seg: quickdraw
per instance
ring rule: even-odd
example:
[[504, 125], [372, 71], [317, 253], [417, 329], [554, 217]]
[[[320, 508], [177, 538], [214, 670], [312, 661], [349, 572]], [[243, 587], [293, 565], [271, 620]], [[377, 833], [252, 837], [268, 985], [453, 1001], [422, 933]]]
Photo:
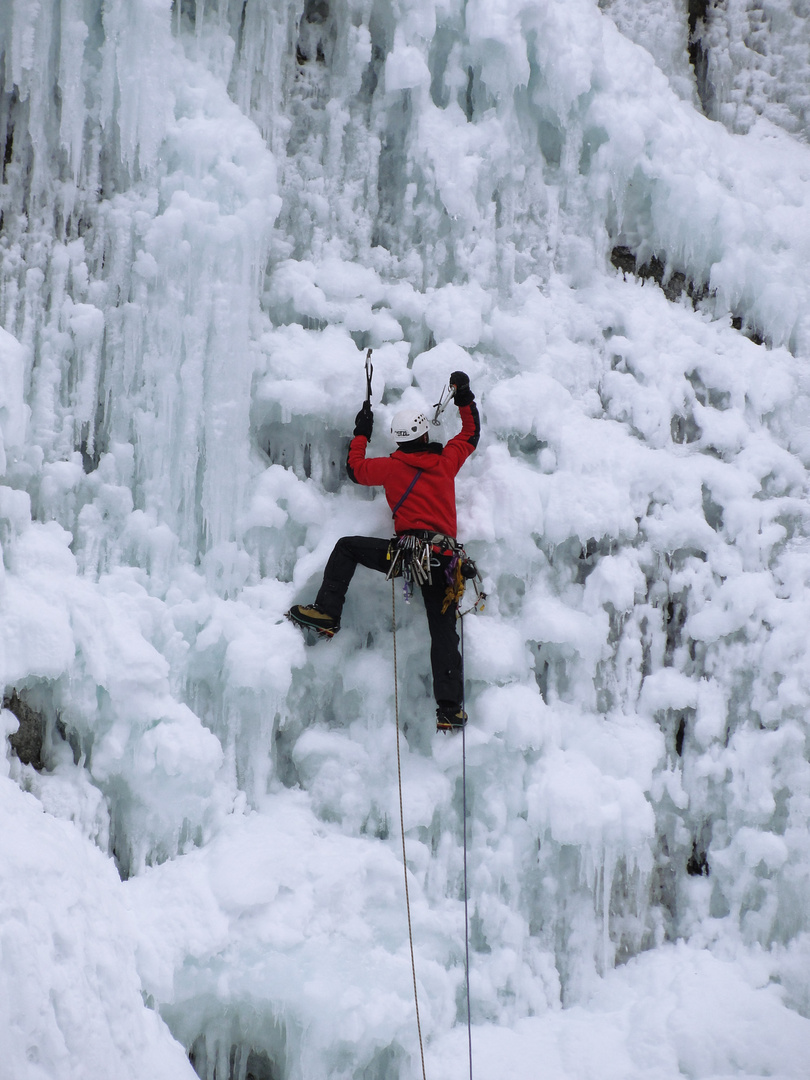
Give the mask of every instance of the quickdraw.
[[386, 581], [401, 576], [403, 580], [403, 592], [406, 603], [410, 603], [414, 586], [432, 582], [432, 546], [430, 540], [410, 534], [403, 534], [390, 542], [387, 558], [391, 561], [386, 577]]

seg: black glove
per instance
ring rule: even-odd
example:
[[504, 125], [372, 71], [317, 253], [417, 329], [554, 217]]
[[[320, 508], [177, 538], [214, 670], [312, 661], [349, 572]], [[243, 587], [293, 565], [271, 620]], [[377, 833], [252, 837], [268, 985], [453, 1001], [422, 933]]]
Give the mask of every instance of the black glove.
[[450, 388], [453, 393], [454, 402], [458, 407], [462, 407], [471, 404], [474, 399], [474, 395], [470, 387], [470, 380], [466, 373], [460, 371], [456, 371], [450, 374], [449, 380]]
[[361, 409], [358, 413], [355, 420], [354, 436], [362, 436], [368, 439], [371, 437], [373, 429], [373, 414], [370, 402], [366, 401]]

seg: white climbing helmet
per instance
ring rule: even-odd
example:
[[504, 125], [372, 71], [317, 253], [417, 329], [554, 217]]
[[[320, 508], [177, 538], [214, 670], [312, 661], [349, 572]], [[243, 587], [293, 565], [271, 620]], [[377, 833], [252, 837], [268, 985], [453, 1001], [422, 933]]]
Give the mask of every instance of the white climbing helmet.
[[401, 442], [411, 441], [421, 437], [430, 429], [428, 419], [424, 412], [406, 409], [399, 411], [394, 415], [391, 426], [391, 433], [396, 441]]

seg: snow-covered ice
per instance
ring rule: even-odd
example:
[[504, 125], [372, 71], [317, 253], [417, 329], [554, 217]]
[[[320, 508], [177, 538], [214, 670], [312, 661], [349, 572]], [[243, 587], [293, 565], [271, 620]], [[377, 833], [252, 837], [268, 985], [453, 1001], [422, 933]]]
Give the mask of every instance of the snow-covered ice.
[[[53, 1080], [203, 1076], [206, 1080], [411, 1080], [421, 1076], [402, 876], [389, 586], [359, 570], [336, 639], [309, 650], [283, 611], [313, 596], [333, 543], [347, 532], [388, 536], [391, 516], [383, 496], [348, 483], [345, 442], [364, 394], [363, 357], [373, 347], [376, 455], [391, 451], [386, 427], [397, 408], [433, 406], [453, 368], [469, 371], [484, 419], [481, 445], [458, 476], [459, 534], [484, 574], [485, 610], [464, 618], [471, 1014], [474, 1075], [583, 1080], [810, 1076], [810, 502], [810, 150], [807, 145], [808, 11], [796, 0], [729, 0], [723, 6], [661, 0], [15, 0], [0, 9], [0, 550], [0, 958], [0, 1079]], [[426, 1072], [430, 1080], [467, 1076], [461, 741], [434, 733], [424, 613], [395, 596], [405, 836]], [[453, 407], [442, 414], [441, 439], [457, 431]]]

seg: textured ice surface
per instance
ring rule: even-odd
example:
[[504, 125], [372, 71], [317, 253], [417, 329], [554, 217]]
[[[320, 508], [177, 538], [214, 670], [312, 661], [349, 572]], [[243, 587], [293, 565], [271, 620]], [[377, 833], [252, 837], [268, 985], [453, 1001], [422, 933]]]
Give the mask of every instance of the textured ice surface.
[[695, 29], [705, 65], [705, 102], [711, 114], [735, 131], [748, 131], [761, 117], [807, 140], [810, 121], [810, 101], [807, 90], [810, 37], [810, 9], [800, 0], [727, 0], [722, 6], [708, 7]]
[[[0, 684], [42, 722], [44, 769], [3, 754], [0, 880], [0, 1044], [16, 1078], [192, 1075], [214, 1080], [386, 1080], [420, 1076], [399, 848], [390, 587], [359, 571], [336, 639], [309, 650], [282, 612], [313, 595], [334, 540], [345, 533], [389, 534], [385, 499], [347, 482], [344, 444], [364, 392], [363, 350], [374, 347], [374, 454], [388, 453], [387, 422], [398, 407], [433, 405], [453, 368], [469, 371], [485, 424], [480, 447], [458, 477], [459, 532], [485, 575], [486, 611], [465, 621], [471, 1005], [476, 1072], [567, 1078], [806, 1076], [810, 1026], [810, 877], [808, 420], [810, 152], [800, 138], [803, 5], [761, 4], [768, 35], [745, 36], [757, 5], [728, 2], [701, 29], [716, 110], [688, 66], [690, 5], [672, 0], [467, 0], [175, 2], [164, 0], [44, 0], [0, 10], [2, 178], [0, 206]], [[433, 733], [424, 613], [395, 595], [408, 871], [428, 1076], [466, 1076], [460, 742]], [[610, 263], [616, 247], [639, 269], [655, 261], [668, 292]], [[775, 68], [766, 86], [726, 25]], [[736, 75], [727, 83], [712, 74], [727, 55]], [[438, 436], [458, 430], [452, 407]]]

